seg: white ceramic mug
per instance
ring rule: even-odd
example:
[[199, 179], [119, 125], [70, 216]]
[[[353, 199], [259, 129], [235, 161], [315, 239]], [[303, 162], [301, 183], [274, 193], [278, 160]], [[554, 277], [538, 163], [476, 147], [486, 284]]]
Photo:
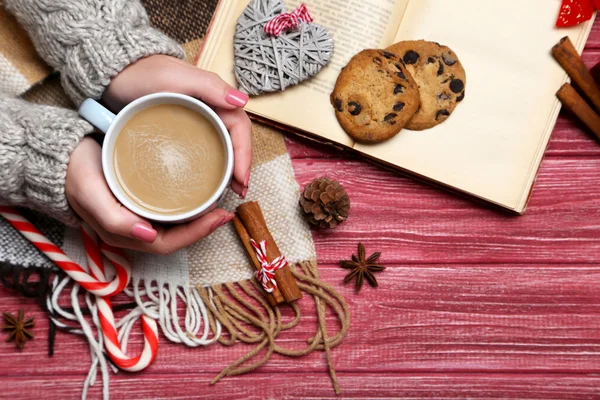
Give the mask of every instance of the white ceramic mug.
[[[102, 151], [102, 167], [107, 184], [114, 195], [123, 205], [133, 212], [147, 219], [167, 223], [178, 223], [190, 221], [203, 215], [216, 208], [232, 178], [234, 161], [233, 147], [229, 133], [223, 122], [213, 110], [202, 102], [192, 97], [180, 94], [163, 92], [144, 96], [130, 103], [116, 115], [108, 110], [93, 99], [86, 99], [79, 108], [79, 114], [105, 134]], [[222, 179], [215, 193], [204, 203], [192, 210], [184, 213], [167, 215], [149, 211], [138, 206], [127, 196], [117, 180], [113, 163], [114, 148], [117, 138], [126, 122], [135, 114], [144, 109], [159, 104], [173, 104], [182, 105], [197, 112], [210, 121], [222, 139], [226, 155], [226, 168]]]

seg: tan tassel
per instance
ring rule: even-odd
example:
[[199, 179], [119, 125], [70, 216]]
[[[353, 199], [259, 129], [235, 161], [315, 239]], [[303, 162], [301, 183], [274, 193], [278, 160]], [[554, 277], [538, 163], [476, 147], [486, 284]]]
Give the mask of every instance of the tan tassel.
[[[340, 344], [347, 333], [350, 323], [350, 315], [348, 307], [344, 299], [334, 288], [320, 280], [316, 262], [303, 262], [297, 267], [291, 267], [290, 271], [296, 280], [300, 289], [313, 297], [317, 314], [318, 328], [314, 336], [307, 339], [307, 347], [303, 349], [287, 349], [275, 342], [280, 332], [292, 329], [297, 326], [301, 318], [300, 310], [295, 303], [286, 304], [275, 307], [270, 306], [262, 293], [262, 289], [258, 283], [251, 281], [252, 287], [246, 281], [235, 284], [214, 285], [210, 288], [215, 295], [211, 298], [208, 288], [196, 287], [209, 311], [209, 323], [214, 332], [215, 327], [218, 320], [225, 331], [229, 332], [229, 338], [219, 337], [219, 343], [229, 346], [237, 341], [256, 345], [253, 349], [225, 368], [211, 381], [212, 385], [226, 376], [232, 376], [247, 373], [265, 364], [274, 352], [290, 357], [300, 357], [316, 350], [325, 350], [328, 368], [335, 393], [340, 395], [341, 391], [332, 360], [331, 349]], [[340, 323], [340, 329], [333, 336], [328, 336], [325, 319], [327, 306], [331, 308]], [[280, 306], [288, 306], [294, 311], [294, 318], [283, 324]], [[267, 350], [255, 361], [250, 361], [259, 355], [263, 349]], [[257, 302], [259, 306], [251, 302], [251, 299]], [[251, 328], [258, 329], [254, 332]]]

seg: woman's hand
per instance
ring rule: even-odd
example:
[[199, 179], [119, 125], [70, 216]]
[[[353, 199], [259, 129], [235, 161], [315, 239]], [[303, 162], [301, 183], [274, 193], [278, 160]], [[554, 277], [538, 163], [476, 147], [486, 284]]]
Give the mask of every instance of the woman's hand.
[[232, 188], [237, 193], [243, 198], [246, 194], [250, 174], [251, 158], [251, 123], [247, 115], [242, 109], [248, 101], [248, 96], [231, 87], [216, 74], [199, 69], [183, 61], [173, 57], [162, 55], [153, 55], [138, 61], [128, 66], [112, 80], [103, 96], [103, 101], [111, 110], [116, 112], [132, 101], [147, 94], [162, 92], [175, 92], [195, 97], [212, 106], [229, 130], [233, 144], [235, 161]]
[[[234, 215], [219, 208], [191, 222], [171, 227], [151, 223], [133, 213], [119, 203], [108, 187], [102, 171], [100, 146], [92, 139], [85, 137], [72, 153], [67, 172], [65, 189], [68, 202], [76, 213], [95, 230], [106, 243], [114, 246], [161, 254], [168, 254], [195, 243], [232, 219]], [[176, 58], [160, 55], [155, 55], [140, 60], [126, 68], [113, 79], [103, 95], [103, 101], [112, 110], [117, 112], [128, 103], [144, 95], [165, 91], [181, 93], [198, 98], [213, 107], [230, 132], [234, 150], [235, 160], [232, 189], [243, 198], [246, 194], [249, 180], [251, 160], [251, 122], [242, 109], [249, 97], [229, 86], [215, 74], [200, 70]]]
[[220, 208], [191, 222], [167, 228], [159, 225], [153, 226], [147, 221], [128, 210], [116, 200], [105, 181], [101, 165], [101, 148], [91, 137], [85, 137], [72, 153], [67, 172], [66, 181], [66, 195], [69, 203], [76, 213], [98, 233], [103, 241], [110, 245], [160, 254], [168, 254], [194, 243], [212, 232], [232, 219], [234, 215]]

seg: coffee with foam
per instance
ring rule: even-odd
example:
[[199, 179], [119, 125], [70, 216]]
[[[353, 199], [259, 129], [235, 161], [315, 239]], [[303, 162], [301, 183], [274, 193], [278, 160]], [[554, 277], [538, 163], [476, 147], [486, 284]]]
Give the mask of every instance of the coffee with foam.
[[217, 190], [223, 179], [226, 167], [226, 150], [222, 139], [212, 123], [200, 114], [184, 106], [175, 104], [160, 104], [143, 109], [131, 117], [122, 128], [116, 140], [113, 155], [115, 174], [120, 185], [130, 200], [138, 206], [151, 212], [167, 215], [184, 213], [193, 210], [207, 201]]

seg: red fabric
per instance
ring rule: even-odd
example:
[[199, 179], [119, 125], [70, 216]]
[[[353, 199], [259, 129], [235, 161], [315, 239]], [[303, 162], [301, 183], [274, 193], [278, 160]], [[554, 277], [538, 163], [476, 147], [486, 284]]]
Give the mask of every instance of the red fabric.
[[264, 31], [268, 34], [274, 36], [279, 36], [283, 31], [298, 28], [300, 25], [301, 21], [308, 22], [314, 21], [305, 4], [301, 4], [293, 13], [283, 13], [276, 16], [269, 21], [264, 27]]
[[563, 0], [556, 24], [557, 27], [567, 27], [574, 26], [591, 19], [594, 12], [600, 9], [600, 0]]

